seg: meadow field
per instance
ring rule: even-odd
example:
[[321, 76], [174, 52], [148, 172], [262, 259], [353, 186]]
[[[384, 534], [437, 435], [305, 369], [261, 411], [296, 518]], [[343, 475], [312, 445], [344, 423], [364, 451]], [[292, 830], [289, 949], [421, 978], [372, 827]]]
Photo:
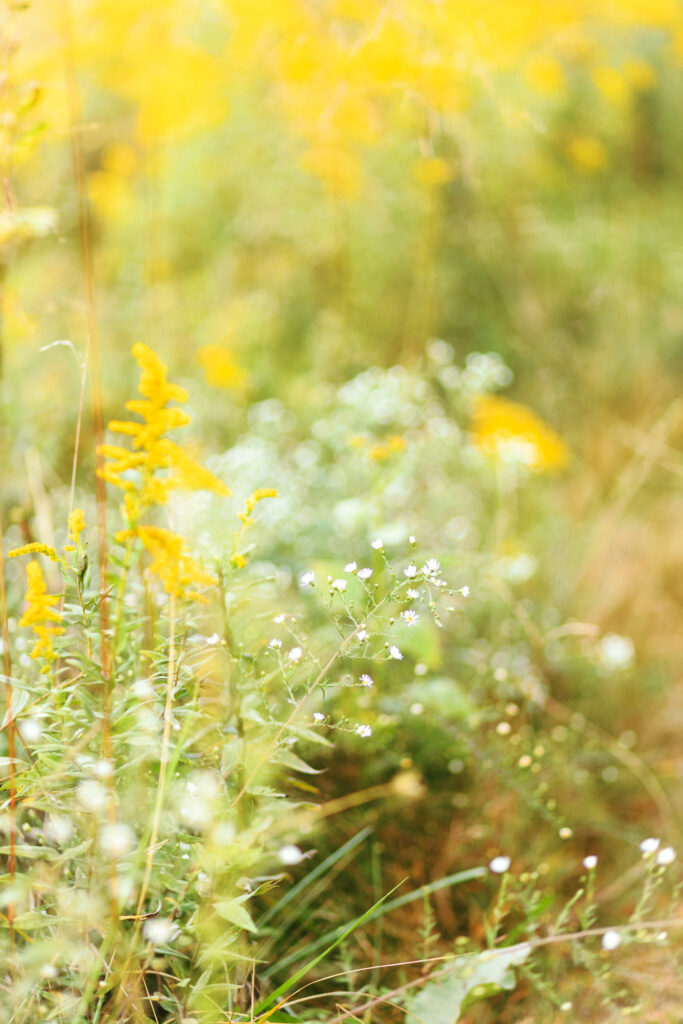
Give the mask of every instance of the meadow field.
[[0, 617], [0, 1024], [562, 1024], [679, 1024], [683, 1019], [683, 680], [683, 301], [683, 10], [676, 0], [4, 0], [0, 13]]

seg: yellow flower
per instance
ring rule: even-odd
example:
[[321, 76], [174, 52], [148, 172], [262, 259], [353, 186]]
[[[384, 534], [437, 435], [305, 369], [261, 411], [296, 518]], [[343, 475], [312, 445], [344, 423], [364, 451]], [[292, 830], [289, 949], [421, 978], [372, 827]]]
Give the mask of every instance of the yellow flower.
[[586, 136], [582, 136], [572, 139], [567, 148], [568, 155], [577, 168], [584, 173], [592, 174], [604, 169], [607, 163], [607, 152], [604, 145], [600, 140]]
[[215, 578], [203, 572], [199, 566], [190, 555], [184, 538], [166, 529], [155, 526], [139, 526], [133, 530], [119, 532], [116, 536], [117, 540], [123, 541], [136, 536], [153, 558], [148, 571], [159, 578], [166, 592], [171, 596], [197, 599], [202, 600], [201, 595], [187, 589], [192, 586], [209, 586], [216, 583]]
[[378, 443], [371, 446], [368, 451], [368, 456], [375, 461], [384, 461], [394, 454], [405, 449], [406, 445], [405, 439], [399, 435], [392, 435], [383, 443]]
[[39, 553], [44, 555], [56, 562], [63, 561], [53, 548], [45, 544], [37, 542], [32, 542], [16, 549], [13, 549], [8, 552], [8, 557], [12, 558], [31, 553]]
[[185, 403], [188, 397], [186, 390], [167, 381], [167, 366], [146, 345], [139, 343], [133, 347], [132, 352], [142, 370], [139, 386], [143, 398], [126, 402], [126, 408], [141, 417], [142, 421], [110, 421], [109, 430], [131, 438], [131, 449], [118, 445], [101, 445], [99, 451], [108, 461], [100, 472], [103, 478], [124, 491], [124, 508], [130, 523], [136, 523], [151, 505], [166, 504], [171, 489], [208, 490], [226, 497], [231, 493], [222, 482], [165, 435], [189, 423], [192, 417], [177, 407], [168, 407], [169, 402]]
[[238, 516], [243, 523], [250, 523], [256, 506], [260, 501], [269, 498], [279, 498], [279, 492], [273, 488], [259, 488], [248, 498], [245, 504], [245, 511]]
[[561, 438], [528, 407], [496, 396], [485, 395], [479, 397], [474, 408], [472, 430], [473, 441], [484, 453], [500, 458], [520, 457], [533, 470], [542, 472], [559, 469], [567, 463], [568, 450]]
[[50, 625], [50, 623], [61, 623], [61, 614], [53, 607], [59, 600], [57, 596], [48, 594], [45, 582], [40, 565], [37, 561], [31, 561], [27, 567], [27, 577], [28, 583], [25, 599], [28, 606], [19, 623], [20, 627], [30, 626], [38, 639], [31, 653], [32, 658], [43, 657], [50, 661], [56, 657], [52, 647], [51, 637], [65, 632], [60, 625]]
[[79, 543], [81, 534], [85, 528], [83, 513], [81, 509], [75, 508], [68, 518], [68, 525], [69, 537], [77, 544]]
[[217, 344], [212, 344], [203, 347], [197, 351], [197, 360], [203, 368], [207, 382], [214, 387], [230, 389], [242, 389], [247, 382], [247, 372], [235, 359], [231, 352], [226, 348]]

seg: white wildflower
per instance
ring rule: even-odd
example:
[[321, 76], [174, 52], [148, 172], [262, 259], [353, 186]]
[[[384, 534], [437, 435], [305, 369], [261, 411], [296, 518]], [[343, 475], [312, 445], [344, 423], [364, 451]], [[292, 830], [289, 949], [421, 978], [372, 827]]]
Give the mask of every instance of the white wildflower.
[[377, 539], [372, 542], [371, 547], [376, 550], [381, 550], [383, 547], [383, 543], [381, 539]]
[[369, 638], [369, 633], [365, 628], [361, 628], [356, 635], [357, 639], [362, 642]]
[[358, 579], [365, 581], [371, 577], [373, 573], [372, 569], [366, 567], [358, 570], [357, 575]]
[[584, 868], [588, 870], [593, 870], [597, 865], [598, 861], [598, 857], [594, 855], [589, 855], [584, 858], [582, 862]]
[[319, 712], [314, 712], [313, 714], [313, 718], [316, 723], [321, 723], [325, 720], [325, 716], [323, 713]]
[[510, 857], [505, 856], [496, 856], [489, 864], [489, 870], [496, 874], [504, 874], [509, 870], [511, 863]]
[[281, 624], [285, 621], [285, 617], [286, 617], [284, 613], [281, 613], [274, 617], [273, 622], [277, 624]]
[[355, 573], [357, 568], [357, 562], [353, 561], [346, 564], [343, 570], [348, 573]]
[[409, 579], [413, 579], [418, 576], [419, 571], [417, 566], [411, 563], [404, 571], [404, 575]]
[[640, 849], [644, 856], [648, 856], [655, 853], [658, 849], [660, 845], [660, 839], [653, 837], [644, 839], [640, 844]]
[[217, 645], [220, 641], [220, 637], [216, 632], [211, 635], [205, 638], [205, 642], [207, 646], [213, 646]]
[[470, 588], [467, 584], [459, 589], [459, 593], [465, 598], [470, 596]]
[[413, 588], [408, 588], [406, 594], [407, 598], [411, 600], [416, 600], [419, 596], [419, 591]]
[[419, 616], [416, 612], [411, 609], [401, 611], [401, 617], [406, 624], [410, 627], [416, 625], [419, 621]]
[[370, 726], [365, 724], [358, 724], [355, 730], [356, 734], [364, 738], [370, 737], [372, 734], [372, 730]]
[[432, 576], [438, 574], [441, 568], [440, 563], [437, 559], [433, 558], [429, 558], [425, 563], [422, 570], [426, 575]]
[[76, 794], [78, 801], [85, 810], [95, 812], [105, 807], [107, 796], [107, 792], [105, 788], [99, 781], [93, 780], [84, 780], [79, 783], [76, 789]]
[[99, 843], [102, 849], [109, 854], [112, 859], [117, 859], [124, 856], [131, 850], [134, 842], [134, 834], [132, 830], [128, 825], [121, 823], [106, 824], [102, 829], [99, 838]]
[[285, 844], [278, 852], [278, 858], [281, 864], [288, 866], [293, 866], [298, 864], [305, 858], [300, 848], [294, 844]]
[[676, 858], [676, 850], [672, 847], [663, 847], [657, 854], [656, 863], [661, 866], [667, 866], [673, 863]]
[[294, 662], [300, 661], [303, 655], [303, 649], [300, 647], [294, 647], [289, 651], [287, 656], [289, 661]]
[[299, 582], [302, 587], [308, 586], [313, 584], [315, 580], [315, 574], [311, 571], [307, 571], [301, 575]]
[[268, 646], [271, 649], [278, 649], [282, 647], [282, 641], [278, 638], [274, 638], [269, 641]]
[[622, 939], [620, 932], [614, 929], [610, 929], [603, 934], [602, 941], [602, 948], [607, 951], [612, 951], [616, 949], [621, 945]]
[[164, 917], [157, 917], [151, 919], [146, 922], [143, 929], [145, 936], [152, 946], [158, 946], [165, 945], [179, 934], [179, 928], [168, 918]]
[[403, 655], [397, 646], [391, 645], [389, 648], [389, 653], [392, 659], [399, 660], [403, 660]]
[[347, 586], [346, 581], [342, 579], [336, 579], [331, 585], [331, 589], [335, 590], [341, 593], [345, 591]]
[[362, 673], [359, 678], [361, 684], [365, 687], [371, 687], [374, 685], [374, 681], [370, 675], [366, 673]]

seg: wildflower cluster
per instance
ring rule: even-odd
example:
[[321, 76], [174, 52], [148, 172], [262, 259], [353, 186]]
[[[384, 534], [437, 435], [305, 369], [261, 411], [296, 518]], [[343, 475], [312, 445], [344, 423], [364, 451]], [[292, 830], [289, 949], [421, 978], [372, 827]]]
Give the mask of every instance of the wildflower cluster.
[[131, 448], [108, 444], [100, 446], [100, 454], [109, 460], [101, 471], [103, 479], [124, 491], [123, 511], [128, 521], [128, 529], [118, 532], [117, 540], [131, 542], [137, 538], [152, 557], [150, 572], [159, 578], [168, 594], [178, 596], [186, 593], [189, 585], [209, 585], [214, 579], [201, 570], [189, 553], [185, 540], [168, 529], [140, 523], [143, 516], [155, 506], [167, 504], [172, 490], [207, 490], [224, 497], [231, 493], [226, 485], [165, 435], [191, 422], [189, 415], [169, 402], [184, 404], [189, 396], [184, 389], [167, 381], [167, 368], [155, 353], [144, 344], [137, 343], [132, 351], [142, 371], [139, 386], [143, 398], [126, 402], [126, 408], [140, 416], [142, 421], [111, 421], [109, 427], [110, 431], [131, 437]]

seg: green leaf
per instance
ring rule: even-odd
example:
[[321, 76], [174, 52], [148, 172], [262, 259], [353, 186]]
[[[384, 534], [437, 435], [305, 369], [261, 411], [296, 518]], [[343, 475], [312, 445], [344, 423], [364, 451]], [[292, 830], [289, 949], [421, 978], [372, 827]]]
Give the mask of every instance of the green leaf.
[[240, 927], [253, 932], [257, 932], [257, 927], [248, 911], [242, 905], [238, 899], [219, 901], [218, 903], [214, 904], [214, 908], [221, 918]]
[[519, 945], [458, 957], [454, 964], [439, 972], [439, 977], [425, 985], [418, 994], [409, 998], [406, 1008], [405, 1024], [457, 1024], [460, 1018], [464, 1001], [468, 996], [481, 997], [499, 989], [512, 989], [515, 985], [515, 977], [510, 968], [514, 965], [522, 963], [528, 956], [531, 948], [527, 942]]
[[320, 774], [322, 770], [317, 770], [309, 765], [304, 761], [290, 749], [284, 747], [277, 750], [271, 757], [271, 761], [302, 773], [311, 774]]

